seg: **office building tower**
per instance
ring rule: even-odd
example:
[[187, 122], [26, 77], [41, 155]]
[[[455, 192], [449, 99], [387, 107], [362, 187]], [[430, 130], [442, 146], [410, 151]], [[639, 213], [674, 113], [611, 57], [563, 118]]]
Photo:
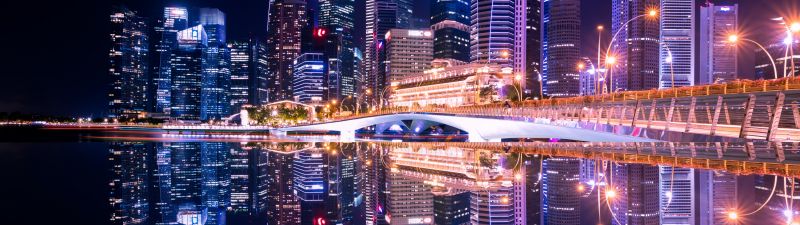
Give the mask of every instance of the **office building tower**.
[[327, 34], [325, 47], [324, 51], [327, 59], [327, 84], [328, 92], [326, 97], [329, 99], [343, 99], [349, 96], [355, 95], [355, 88], [356, 82], [354, 62], [354, 44], [353, 40], [354, 12], [354, 0], [321, 0], [320, 5], [319, 27]]
[[418, 180], [412, 179], [400, 173], [392, 172], [387, 174], [388, 202], [387, 211], [390, 216], [392, 225], [396, 224], [400, 225], [421, 224], [433, 224], [434, 215], [433, 208], [433, 195], [431, 191], [431, 187]]
[[722, 171], [701, 171], [699, 175], [698, 190], [700, 190], [698, 202], [701, 208], [701, 224], [725, 224], [730, 222], [728, 214], [741, 208], [741, 204], [739, 204], [738, 186], [737, 175]]
[[525, 0], [527, 1], [524, 12], [528, 14], [525, 17], [525, 58], [525, 72], [523, 90], [525, 97], [536, 98], [540, 98], [542, 94], [540, 93], [541, 89], [541, 68], [542, 30], [542, 24], [541, 9], [542, 5], [541, 0]]
[[[611, 31], [617, 34], [615, 42], [611, 44], [611, 50], [609, 54], [617, 59], [615, 63], [606, 65], [610, 70], [608, 78], [612, 79], [610, 89], [614, 91], [637, 90], [648, 90], [658, 88], [659, 77], [658, 73], [659, 65], [659, 21], [654, 17], [647, 15], [651, 10], [656, 10], [659, 4], [659, 0], [633, 0], [631, 1], [612, 1], [612, 22]], [[641, 17], [631, 21], [627, 24], [624, 23], [636, 17]]]
[[152, 207], [149, 193], [151, 185], [149, 177], [150, 172], [148, 166], [145, 162], [152, 156], [150, 150], [154, 147], [149, 143], [119, 142], [109, 144], [109, 160], [112, 165], [111, 173], [111, 179], [109, 183], [109, 200], [111, 212], [110, 220], [112, 224], [126, 224], [151, 220], [150, 207]]
[[171, 106], [171, 66], [170, 66], [173, 50], [177, 49], [177, 35], [178, 31], [188, 28], [188, 13], [185, 7], [165, 7], [163, 13], [163, 18], [158, 21], [158, 25], [154, 27], [152, 34], [153, 40], [155, 52], [151, 58], [151, 83], [150, 87], [151, 91], [152, 108], [153, 112], [169, 115]]
[[230, 149], [230, 144], [223, 142], [204, 142], [200, 144], [202, 179], [202, 203], [207, 211], [207, 215], [206, 224], [226, 224], [226, 215], [227, 209], [231, 207], [230, 201], [231, 197], [231, 188], [229, 156]]
[[365, 86], [364, 65], [365, 64], [364, 60], [364, 56], [363, 49], [355, 47], [353, 52], [354, 56], [353, 64], [354, 72], [353, 79], [354, 77], [355, 82], [354, 86], [355, 96], [358, 96], [361, 101], [363, 97], [366, 97], [366, 90], [362, 88]]
[[695, 0], [662, 0], [660, 7], [661, 11], [660, 24], [660, 39], [662, 43], [659, 47], [659, 64], [660, 83], [659, 88], [665, 88], [687, 86], [693, 86], [695, 82], [695, 25], [694, 21], [695, 15]]
[[297, 225], [301, 223], [300, 216], [300, 203], [294, 192], [293, 170], [294, 164], [294, 154], [280, 152], [266, 151], [265, 154], [268, 154], [267, 171], [265, 178], [266, 179], [266, 203], [267, 201], [266, 214], [267, 218], [270, 224], [281, 225]]
[[269, 48], [267, 76], [269, 84], [268, 93], [269, 97], [269, 101], [284, 100], [291, 99], [292, 95], [292, 85], [293, 61], [300, 54], [301, 48], [301, 33], [307, 22], [306, 9], [306, 0], [276, 0], [272, 2], [269, 14], [269, 26], [267, 44]]
[[327, 170], [326, 157], [324, 150], [320, 149], [315, 149], [311, 150], [303, 151], [294, 154], [293, 169], [293, 176], [294, 192], [298, 199], [301, 211], [300, 216], [301, 224], [305, 224], [312, 225], [319, 224], [319, 220], [327, 221], [327, 213], [325, 201], [327, 198]]
[[434, 216], [434, 224], [443, 225], [464, 225], [469, 224], [470, 219], [469, 215], [470, 203], [470, 192], [460, 192], [451, 190], [440, 192], [434, 192], [433, 202]]
[[386, 67], [386, 85], [412, 77], [422, 75], [425, 70], [430, 69], [431, 63], [433, 59], [433, 40], [432, 33], [429, 29], [422, 30], [392, 29], [385, 35], [386, 45], [386, 59], [385, 63]]
[[258, 151], [250, 149], [245, 149], [241, 147], [232, 147], [230, 150], [229, 162], [230, 168], [230, 197], [229, 201], [231, 214], [235, 215], [239, 214], [244, 215], [254, 215], [256, 211], [255, 206], [255, 200], [253, 194], [257, 190], [255, 185], [257, 180], [257, 176], [254, 172], [255, 167], [251, 165], [256, 161], [253, 157]]
[[415, 19], [413, 10], [414, 8], [414, 0], [392, 0], [397, 5], [396, 24], [395, 28], [406, 29], [412, 29], [414, 24], [413, 20]]
[[358, 159], [352, 156], [356, 155], [356, 148], [351, 145], [339, 145], [340, 148], [335, 148], [334, 152], [328, 155], [327, 165], [328, 197], [325, 205], [337, 206], [339, 207], [328, 207], [327, 215], [331, 223], [338, 224], [348, 225], [360, 223], [364, 220], [357, 221], [355, 217], [357, 212], [356, 205], [356, 198], [358, 198], [360, 192], [357, 188], [358, 179], [357, 178], [357, 171]]
[[169, 184], [169, 204], [174, 208], [171, 215], [166, 215], [165, 218], [174, 222], [187, 224], [190, 221], [198, 221], [204, 225], [208, 219], [207, 205], [203, 201], [203, 183], [202, 156], [200, 147], [200, 143], [184, 142], [180, 143], [173, 143], [169, 145], [170, 152], [169, 165], [170, 163], [171, 181]]
[[384, 38], [386, 33], [391, 29], [397, 27], [396, 20], [397, 20], [398, 8], [397, 4], [389, 0], [366, 0], [366, 21], [365, 25], [366, 29], [365, 42], [364, 75], [364, 80], [363, 90], [372, 90], [370, 98], [374, 100], [380, 99], [379, 95], [383, 94], [383, 90], [385, 85], [385, 73], [382, 63], [382, 53], [384, 49]]
[[569, 158], [550, 158], [543, 161], [542, 181], [542, 224], [581, 224], [581, 207], [580, 200], [581, 192], [575, 191], [580, 183], [580, 172], [581, 160]]
[[149, 41], [146, 19], [138, 16], [136, 12], [123, 8], [118, 8], [109, 18], [112, 25], [112, 31], [110, 35], [112, 46], [109, 53], [111, 85], [109, 94], [108, 113], [109, 117], [137, 117], [141, 113], [146, 111], [149, 104], [148, 79]]
[[230, 52], [231, 84], [229, 91], [230, 98], [230, 113], [238, 113], [244, 104], [255, 105], [261, 105], [266, 103], [266, 88], [267, 84], [266, 77], [266, 46], [255, 38], [252, 38], [247, 41], [235, 41], [228, 44], [228, 48]]
[[612, 166], [611, 185], [607, 188], [615, 190], [617, 194], [610, 203], [610, 209], [617, 219], [611, 220], [612, 224], [623, 225], [659, 225], [659, 205], [659, 171], [657, 166], [646, 165], [642, 164], [625, 164]]
[[471, 61], [481, 63], [495, 63], [507, 66], [513, 66], [514, 49], [516, 28], [515, 21], [515, 1], [511, 0], [472, 0], [471, 4], [470, 53]]
[[520, 90], [520, 97], [524, 98], [525, 93], [524, 92], [527, 88], [527, 73], [526, 75], [527, 67], [527, 27], [526, 29], [528, 12], [526, 12], [528, 0], [515, 0], [514, 17], [514, 33], [513, 68], [513, 76], [510, 76], [511, 79], [505, 79], [512, 81], [512, 84], [518, 85]]
[[366, 225], [386, 225], [390, 223], [387, 220], [387, 212], [386, 208], [388, 203], [387, 196], [389, 191], [386, 184], [388, 173], [386, 166], [382, 163], [385, 157], [383, 146], [375, 146], [364, 150], [365, 163], [362, 164], [363, 170], [362, 168], [364, 180], [362, 189], [364, 194]]
[[203, 73], [205, 50], [207, 46], [208, 40], [206, 33], [201, 24], [181, 31], [177, 35], [177, 40], [178, 46], [173, 52], [170, 62], [171, 70], [170, 74], [171, 78], [171, 89], [170, 114], [172, 118], [183, 120], [195, 121], [200, 120], [201, 94]]
[[469, 62], [470, 58], [469, 39], [470, 41], [470, 6], [468, 1], [464, 0], [433, 0], [431, 3], [431, 17], [430, 22], [433, 33], [434, 45], [434, 58], [441, 59], [453, 59], [465, 62]]
[[580, 0], [544, 0], [542, 5], [542, 79], [544, 83], [542, 89], [545, 95], [552, 97], [566, 97], [577, 96], [579, 93], [579, 76], [576, 65], [580, 60], [580, 32], [575, 32], [580, 30]]
[[699, 71], [701, 77], [697, 80], [698, 84], [707, 84], [724, 83], [738, 79], [737, 60], [737, 50], [735, 46], [728, 41], [728, 36], [737, 33], [738, 21], [738, 4], [726, 5], [716, 5], [712, 3], [707, 3], [700, 8], [700, 46], [699, 50], [700, 54]]
[[527, 213], [525, 217], [526, 224], [534, 225], [538, 225], [542, 224], [542, 207], [542, 190], [541, 186], [542, 170], [542, 164], [545, 160], [542, 155], [526, 155], [523, 159], [523, 165], [525, 168], [524, 178], [525, 182], [525, 205], [527, 208]]
[[695, 192], [696, 182], [696, 173], [695, 169], [681, 168], [663, 166], [659, 166], [659, 199], [661, 211], [660, 218], [660, 224], [665, 224], [686, 225], [695, 224], [695, 221], [699, 219], [697, 214], [695, 200], [698, 199]]
[[200, 22], [207, 34], [208, 40], [208, 44], [205, 50], [204, 60], [206, 65], [203, 69], [201, 103], [201, 120], [220, 120], [230, 115], [230, 98], [229, 93], [231, 80], [230, 61], [230, 51], [227, 47], [225, 25], [225, 14], [218, 9], [208, 8], [200, 8], [199, 13]]
[[293, 90], [293, 100], [304, 103], [320, 103], [323, 99], [325, 91], [324, 85], [325, 67], [324, 55], [320, 53], [303, 53], [294, 61]]

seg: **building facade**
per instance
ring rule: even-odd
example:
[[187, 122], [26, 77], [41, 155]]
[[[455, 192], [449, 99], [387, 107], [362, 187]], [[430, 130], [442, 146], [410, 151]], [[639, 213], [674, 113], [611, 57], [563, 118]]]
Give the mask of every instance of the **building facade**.
[[537, 98], [542, 97], [541, 89], [542, 81], [541, 73], [542, 39], [542, 13], [542, 4], [541, 0], [527, 0], [525, 12], [526, 13], [525, 22], [525, 55], [524, 59], [525, 61], [524, 92], [526, 97]]
[[230, 99], [230, 108], [229, 112], [235, 113], [240, 111], [241, 107], [246, 104], [253, 105], [262, 105], [267, 103], [266, 94], [267, 89], [266, 66], [266, 45], [254, 38], [252, 38], [247, 41], [234, 41], [228, 44], [228, 48], [230, 52], [231, 83], [229, 91]]
[[470, 54], [471, 62], [484, 63], [492, 63], [509, 66], [513, 66], [514, 48], [515, 40], [514, 36], [516, 31], [515, 20], [515, 9], [516, 5], [514, 0], [471, 0], [471, 6], [470, 39]]
[[231, 82], [230, 59], [230, 50], [227, 48], [225, 24], [225, 14], [218, 9], [210, 8], [200, 8], [199, 13], [200, 22], [207, 34], [208, 39], [204, 61], [206, 65], [203, 70], [201, 101], [201, 120], [219, 120], [230, 115], [230, 98], [229, 93]]
[[152, 34], [153, 34], [155, 46], [154, 47], [156, 51], [151, 58], [151, 92], [152, 112], [167, 114], [168, 116], [171, 106], [171, 68], [170, 64], [173, 52], [177, 47], [177, 35], [178, 31], [188, 28], [188, 12], [186, 8], [180, 7], [165, 7], [163, 11], [163, 17], [158, 21], [158, 25], [154, 27]]
[[112, 30], [110, 37], [112, 44], [109, 54], [111, 85], [109, 94], [108, 113], [109, 117], [135, 117], [148, 110], [150, 95], [148, 78], [149, 74], [148, 61], [150, 56], [149, 45], [148, 27], [145, 18], [138, 16], [136, 12], [124, 8], [120, 8], [110, 15], [110, 21], [112, 25]]
[[695, 25], [694, 21], [696, 0], [662, 0], [660, 7], [661, 11], [660, 24], [660, 39], [662, 43], [659, 47], [659, 67], [660, 81], [659, 88], [665, 88], [687, 86], [693, 86], [695, 83]]
[[542, 79], [544, 83], [542, 88], [544, 95], [552, 97], [570, 97], [579, 95], [579, 75], [576, 64], [580, 62], [580, 32], [575, 32], [580, 30], [580, 0], [544, 0], [542, 5]]
[[366, 0], [366, 26], [364, 62], [363, 84], [361, 89], [366, 90], [372, 90], [369, 97], [373, 100], [379, 99], [382, 91], [385, 87], [385, 69], [383, 65], [385, 44], [385, 35], [389, 30], [397, 27], [397, 22], [398, 6], [395, 2], [387, 0]]
[[716, 5], [712, 3], [708, 3], [700, 7], [700, 46], [699, 50], [700, 54], [699, 74], [698, 84], [706, 84], [723, 83], [736, 80], [738, 75], [737, 50], [735, 46], [728, 41], [728, 36], [737, 33], [738, 21], [738, 4], [726, 5]]
[[201, 111], [201, 103], [202, 83], [204, 68], [207, 66], [204, 61], [208, 40], [206, 33], [202, 25], [199, 25], [177, 32], [177, 41], [178, 47], [173, 51], [170, 63], [171, 70], [170, 74], [171, 78], [171, 84], [170, 117], [180, 120], [191, 121], [200, 121]]
[[268, 73], [267, 77], [269, 85], [268, 90], [268, 97], [269, 101], [285, 100], [292, 98], [292, 87], [293, 61], [301, 53], [301, 33], [307, 22], [307, 6], [305, 0], [275, 0], [270, 7], [269, 17], [270, 15], [267, 44], [269, 51], [267, 61], [268, 69]]
[[325, 92], [324, 82], [325, 76], [325, 67], [326, 65], [323, 53], [303, 53], [294, 61], [293, 90], [293, 100], [304, 103], [318, 103], [322, 102]]
[[609, 78], [613, 78], [610, 89], [613, 91], [644, 90], [659, 88], [659, 24], [657, 19], [648, 15], [631, 21], [626, 26], [626, 22], [636, 17], [648, 14], [650, 10], [655, 10], [659, 4], [659, 0], [634, 0], [632, 1], [612, 1], [612, 32], [620, 31], [611, 47], [610, 54], [616, 57], [616, 63], [605, 66], [611, 70]]
[[434, 58], [441, 59], [452, 59], [469, 62], [470, 58], [470, 50], [469, 46], [470, 40], [470, 6], [468, 1], [464, 0], [435, 0], [431, 2], [431, 28], [433, 32], [434, 44]]
[[496, 65], [474, 64], [454, 65], [442, 68], [431, 69], [419, 75], [408, 78], [398, 82], [389, 101], [392, 106], [398, 106], [407, 107], [416, 106], [437, 105], [453, 107], [468, 105], [474, 105], [493, 101], [498, 99], [497, 87], [503, 86], [503, 77], [511, 76], [511, 68]]
[[387, 32], [385, 37], [386, 43], [386, 85], [391, 85], [392, 82], [397, 82], [421, 73], [430, 68], [433, 57], [433, 38], [432, 33], [429, 29], [421, 30], [397, 29], [392, 29]]

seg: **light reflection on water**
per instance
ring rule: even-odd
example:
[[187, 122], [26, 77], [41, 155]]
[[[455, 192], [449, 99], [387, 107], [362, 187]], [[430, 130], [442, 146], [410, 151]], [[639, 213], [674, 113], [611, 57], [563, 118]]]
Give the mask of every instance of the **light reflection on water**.
[[798, 146], [792, 143], [484, 143], [269, 142], [113, 142], [108, 145], [112, 174], [109, 199], [112, 223], [164, 224], [370, 224], [766, 224], [785, 223], [795, 218], [798, 210], [793, 200], [800, 189], [794, 178], [800, 170]]

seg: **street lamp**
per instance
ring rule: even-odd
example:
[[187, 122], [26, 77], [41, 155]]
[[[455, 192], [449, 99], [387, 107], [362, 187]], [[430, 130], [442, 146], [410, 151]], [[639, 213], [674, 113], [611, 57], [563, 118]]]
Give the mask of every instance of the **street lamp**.
[[617, 60], [615, 56], [612, 56], [606, 55], [606, 60], [605, 65], [606, 63], [606, 69], [609, 76], [608, 83], [609, 81], [609, 87], [612, 93], [616, 90], [614, 90], [613, 73], [613, 68], [616, 61]]
[[601, 48], [602, 32], [604, 28], [602, 25], [598, 25], [600, 26], [597, 26], [598, 33], [598, 37], [597, 58], [597, 65], [595, 78], [594, 82], [595, 86], [595, 94], [598, 94], [600, 82], [599, 69], [601, 69]]
[[[618, 36], [621, 31], [625, 30], [627, 29], [623, 29], [628, 26], [628, 24], [637, 19], [645, 17], [654, 18], [658, 17], [658, 11], [655, 9], [651, 9], [645, 14], [639, 15], [632, 18], [626, 21], [613, 35], [609, 45], [606, 50], [605, 56], [608, 58], [610, 54], [612, 46], [613, 46], [617, 36]], [[613, 85], [613, 76], [609, 76], [610, 80], [609, 78], [610, 85]], [[605, 67], [610, 74], [612, 70], [609, 69], [607, 65]], [[598, 67], [598, 68], [602, 68], [599, 64]], [[612, 62], [616, 62], [615, 58]], [[599, 63], [600, 61], [599, 59], [598, 61], [598, 65]], [[606, 60], [606, 63], [608, 63], [608, 60]]]
[[760, 48], [760, 49], [766, 53], [773, 67], [774, 79], [777, 79], [778, 76], [777, 67], [773, 58], [767, 49], [766, 49], [760, 44], [752, 40], [744, 38], [742, 38], [737, 35], [734, 34], [729, 36], [728, 41], [732, 43], [732, 44], [736, 44], [740, 40], [746, 41], [754, 44]]

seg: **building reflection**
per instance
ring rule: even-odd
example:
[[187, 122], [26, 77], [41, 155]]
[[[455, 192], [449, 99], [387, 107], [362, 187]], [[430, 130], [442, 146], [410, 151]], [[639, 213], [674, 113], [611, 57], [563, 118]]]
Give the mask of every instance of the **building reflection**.
[[110, 221], [114, 224], [296, 224], [322, 225], [435, 224], [452, 225], [475, 224], [654, 224], [732, 224], [728, 217], [729, 212], [753, 212], [752, 220], [789, 222], [797, 216], [800, 208], [791, 202], [800, 195], [800, 187], [793, 179], [766, 175], [741, 176], [726, 172], [641, 164], [628, 164], [596, 159], [559, 157], [433, 144], [416, 147], [370, 143], [247, 143], [180, 142], [165, 143], [118, 142], [109, 144], [109, 159], [112, 164], [109, 201], [111, 209]]

